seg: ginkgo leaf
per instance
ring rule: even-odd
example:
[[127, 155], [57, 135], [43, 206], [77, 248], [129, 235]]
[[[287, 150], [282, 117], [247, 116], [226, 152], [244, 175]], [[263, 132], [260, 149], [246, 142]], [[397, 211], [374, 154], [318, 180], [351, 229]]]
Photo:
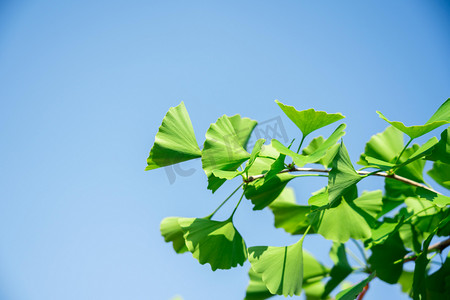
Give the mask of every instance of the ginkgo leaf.
[[364, 287], [375, 277], [376, 273], [374, 272], [367, 278], [355, 285], [347, 289], [343, 290], [336, 295], [336, 300], [353, 300], [362, 292]]
[[166, 242], [172, 242], [175, 252], [179, 253], [183, 253], [188, 251], [185, 243], [184, 236], [183, 238], [184, 233], [182, 229], [179, 224], [180, 217], [167, 217], [162, 220], [160, 226], [161, 235], [163, 236]]
[[201, 157], [202, 154], [196, 140], [192, 124], [184, 104], [182, 101], [177, 107], [171, 107], [165, 116], [155, 138], [155, 143], [151, 149], [150, 154], [147, 160], [147, 166], [145, 170], [150, 170]]
[[[303, 287], [307, 296], [307, 298], [316, 295], [318, 300], [323, 292], [324, 285], [319, 292], [311, 287], [319, 282], [331, 271], [323, 265], [314, 258], [311, 254], [304, 250], [303, 251]], [[248, 273], [250, 280], [246, 291], [246, 295], [245, 300], [261, 300], [266, 299], [273, 296], [267, 288], [265, 283], [263, 282], [261, 273], [256, 273], [251, 267]]]
[[365, 146], [364, 153], [360, 157], [358, 164], [366, 166], [368, 165], [367, 158], [368, 157], [381, 161], [394, 164], [394, 159], [398, 156], [404, 147], [403, 134], [401, 131], [392, 126], [389, 126], [382, 132], [372, 136]]
[[450, 294], [450, 253], [448, 253], [445, 261], [442, 265], [441, 268], [426, 278], [427, 282], [427, 293], [430, 299], [446, 299]]
[[424, 144], [415, 149], [413, 153], [408, 156], [407, 160], [395, 167], [398, 168], [411, 163], [412, 162], [429, 154], [432, 152], [434, 146], [439, 142], [437, 138], [433, 137], [430, 139]]
[[329, 201], [332, 206], [335, 201], [339, 200], [342, 195], [344, 194], [363, 178], [355, 170], [351, 162], [346, 148], [343, 142], [341, 142], [341, 145], [332, 162], [332, 168], [329, 174], [328, 179], [328, 189]]
[[409, 136], [412, 139], [417, 138], [445, 124], [450, 123], [450, 98], [445, 101], [427, 122], [423, 125], [406, 126], [401, 122], [388, 120], [381, 112], [377, 111], [378, 114], [381, 118]]
[[330, 251], [330, 257], [334, 262], [335, 264], [331, 270], [330, 275], [330, 280], [326, 284], [322, 296], [323, 299], [330, 294], [346, 277], [352, 273], [353, 269], [348, 262], [344, 244], [337, 243], [333, 243], [333, 245]]
[[448, 189], [450, 189], [450, 164], [444, 163], [440, 161], [438, 161], [433, 163], [433, 168], [427, 172], [428, 175], [439, 184], [444, 187]]
[[272, 144], [275, 149], [279, 152], [285, 155], [289, 156], [293, 159], [296, 166], [301, 167], [309, 163], [314, 163], [318, 161], [325, 156], [332, 146], [333, 147], [342, 136], [346, 134], [344, 130], [346, 126], [345, 124], [340, 124], [336, 129], [330, 136], [328, 139], [324, 141], [321, 145], [317, 147], [313, 153], [306, 155], [298, 154], [283, 145], [278, 141], [274, 139], [272, 140]]
[[[269, 206], [273, 213], [275, 218], [275, 224], [274, 224], [276, 228], [283, 228], [287, 232], [293, 234], [303, 234], [310, 224], [309, 220], [307, 217], [311, 210], [311, 207], [309, 206], [298, 205], [295, 200], [294, 190], [291, 188], [285, 188], [282, 192]], [[310, 229], [309, 233], [314, 233]]]
[[[250, 157], [250, 154], [246, 151], [242, 145], [243, 139], [239, 137], [239, 136], [230, 120], [233, 120], [234, 124], [242, 125], [251, 122], [238, 121], [239, 116], [228, 117], [225, 114], [209, 127], [206, 133], [206, 138], [202, 154], [202, 166], [208, 178], [208, 188], [214, 192], [227, 180], [216, 177], [213, 173], [214, 170], [234, 171], [245, 161]], [[242, 128], [243, 132], [248, 132], [248, 130], [244, 131]]]
[[398, 222], [397, 220], [390, 218], [384, 218], [382, 222], [381, 221], [377, 228], [372, 228], [372, 236], [371, 241], [367, 244], [371, 247], [374, 245], [382, 243], [401, 228], [402, 222]]
[[365, 240], [371, 237], [371, 228], [366, 219], [368, 213], [363, 211], [363, 209], [357, 206], [358, 202], [353, 200], [355, 199], [356, 187], [345, 194], [337, 205], [327, 209], [323, 208], [311, 212], [308, 217], [317, 233], [321, 234], [326, 239], [341, 243], [347, 242], [350, 238], [362, 240]]
[[438, 144], [435, 145], [431, 154], [426, 157], [427, 160], [438, 161], [440, 161], [444, 163], [450, 164], [450, 131], [448, 128], [441, 133], [441, 137]]
[[342, 114], [338, 113], [333, 114], [329, 114], [323, 111], [316, 111], [313, 109], [309, 109], [301, 111], [296, 110], [293, 106], [289, 106], [282, 103], [277, 100], [275, 101], [283, 111], [294, 123], [302, 132], [304, 137], [305, 137], [312, 132], [323, 127], [345, 118]]
[[373, 270], [377, 272], [377, 277], [386, 282], [392, 284], [397, 283], [398, 279], [399, 279], [403, 269], [403, 263], [393, 263], [401, 259], [409, 252], [403, 247], [403, 242], [400, 237], [398, 232], [392, 235], [381, 244], [375, 245], [371, 248], [372, 254], [369, 258], [368, 262], [369, 262]]
[[245, 243], [243, 239], [232, 223], [231, 219], [222, 222], [205, 219], [197, 219], [179, 219], [179, 223], [184, 233], [184, 237], [187, 248], [198, 261], [202, 264], [209, 263], [213, 272], [217, 269], [229, 269], [238, 265], [243, 265], [247, 258], [247, 251]]
[[[323, 165], [326, 169], [330, 165], [333, 159], [339, 148], [339, 144], [335, 144], [329, 148], [324, 156], [318, 160], [312, 163], [317, 163]], [[314, 154], [323, 144], [325, 142], [324, 137], [320, 136], [318, 137], [313, 139], [309, 144], [309, 145], [302, 150], [302, 155], [307, 156]]]
[[275, 176], [268, 180], [266, 180], [263, 178], [259, 179], [255, 182], [251, 182], [247, 187], [245, 191], [245, 197], [250, 200], [254, 205], [253, 210], [260, 210], [264, 208], [273, 202], [280, 194], [286, 186], [289, 181], [296, 177], [296, 176], [289, 173], [282, 173]]
[[413, 278], [412, 293], [414, 299], [426, 299], [427, 295], [426, 296], [427, 290], [427, 274], [426, 269], [428, 264], [430, 260], [427, 256], [428, 254], [428, 248], [435, 233], [431, 233], [423, 243], [422, 251], [417, 257], [415, 261], [415, 265]]
[[257, 121], [245, 117], [243, 118], [238, 114], [228, 118], [234, 129], [238, 138], [238, 140], [241, 145], [244, 149], [247, 149], [247, 145], [250, 138], [251, 134], [256, 126], [257, 125]]
[[262, 279], [269, 291], [273, 294], [283, 295], [286, 296], [299, 295], [301, 291], [303, 279], [303, 256], [302, 247], [303, 239], [300, 239], [298, 242], [292, 245], [283, 247], [275, 247], [261, 246], [251, 247], [248, 249], [250, 262], [253, 270], [257, 273], [262, 274]]

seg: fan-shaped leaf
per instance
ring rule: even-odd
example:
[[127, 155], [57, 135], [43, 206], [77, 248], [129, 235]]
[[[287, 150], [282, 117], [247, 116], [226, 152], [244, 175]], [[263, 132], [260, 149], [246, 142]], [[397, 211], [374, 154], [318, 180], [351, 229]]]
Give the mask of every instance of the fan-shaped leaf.
[[443, 103], [428, 121], [424, 125], [406, 126], [401, 122], [388, 120], [382, 113], [377, 111], [378, 114], [381, 118], [409, 136], [412, 139], [419, 137], [445, 124], [450, 123], [450, 99], [447, 99], [447, 101]]
[[[287, 232], [293, 234], [303, 234], [307, 228], [310, 224], [309, 220], [307, 217], [311, 210], [311, 207], [309, 206], [298, 205], [295, 200], [294, 190], [291, 188], [285, 188], [282, 192], [269, 206], [273, 213], [275, 218], [275, 228], [283, 228]], [[311, 230], [308, 232], [313, 233]]]
[[[324, 156], [318, 160], [312, 163], [317, 163], [323, 165], [326, 169], [330, 165], [333, 159], [339, 148], [339, 144], [335, 144], [329, 148]], [[311, 141], [307, 147], [302, 150], [302, 155], [307, 156], [314, 154], [322, 145], [325, 141], [323, 137], [319, 136], [319, 137], [315, 138]]]
[[427, 287], [427, 282], [426, 278], [427, 274], [426, 269], [428, 264], [430, 260], [427, 256], [428, 254], [428, 248], [435, 233], [431, 233], [424, 242], [422, 249], [422, 253], [420, 253], [415, 261], [415, 266], [414, 270], [412, 292], [414, 300], [419, 299], [426, 299], [427, 297], [426, 291]]
[[[224, 115], [209, 127], [206, 133], [206, 138], [202, 154], [202, 166], [208, 178], [208, 189], [210, 189], [214, 192], [227, 180], [214, 176], [213, 171], [217, 170], [230, 171], [234, 171], [245, 161], [251, 156], [242, 146], [243, 138], [239, 136], [233, 124], [236, 124], [242, 127], [251, 121], [244, 121], [238, 116], [229, 117]], [[241, 131], [247, 133], [249, 131], [241, 129]]]
[[301, 111], [297, 111], [293, 106], [289, 106], [282, 103], [277, 100], [275, 101], [283, 111], [295, 124], [302, 132], [304, 137], [305, 137], [312, 132], [323, 127], [345, 118], [342, 114], [338, 113], [333, 114], [329, 114], [323, 111], [315, 111], [314, 109], [310, 109]]
[[448, 189], [450, 189], [450, 164], [443, 163], [443, 162], [438, 161], [433, 163], [433, 168], [426, 173], [432, 178], [439, 184], [444, 187]]
[[441, 133], [441, 138], [439, 141], [439, 143], [434, 146], [433, 149], [432, 153], [428, 156], [427, 155], [426, 159], [434, 161], [440, 161], [444, 163], [450, 164], [450, 132], [448, 128]]
[[[184, 233], [182, 229], [179, 224], [180, 217], [167, 217], [162, 220], [160, 226], [161, 235], [163, 236], [166, 242], [172, 242], [175, 252], [179, 253], [183, 253], [188, 251], [185, 243], [184, 236], [183, 238]], [[194, 219], [189, 219], [192, 220]]]
[[303, 241], [301, 238], [298, 242], [290, 246], [280, 247], [272, 247], [262, 246], [252, 247], [248, 249], [249, 253], [249, 260], [255, 272], [262, 274], [262, 279], [269, 291], [273, 294], [283, 295], [286, 296], [299, 295], [301, 291], [303, 279], [303, 258], [302, 245]]
[[272, 144], [275, 149], [279, 152], [285, 155], [292, 157], [296, 166], [301, 167], [309, 163], [315, 163], [325, 156], [327, 155], [327, 151], [329, 151], [343, 135], [346, 135], [344, 130], [346, 126], [345, 124], [340, 124], [336, 129], [330, 136], [327, 140], [324, 141], [321, 145], [317, 147], [314, 152], [309, 155], [298, 154], [284, 146], [280, 142], [276, 140], [272, 140]]
[[217, 269], [229, 269], [238, 265], [243, 265], [247, 258], [247, 252], [245, 243], [243, 239], [232, 223], [231, 219], [222, 222], [205, 219], [180, 219], [179, 223], [184, 233], [185, 242], [188, 249], [201, 264], [209, 263], [213, 271]]
[[340, 200], [341, 196], [351, 189], [355, 184], [359, 182], [362, 178], [354, 169], [347, 151], [343, 142], [342, 141], [340, 147], [333, 160], [332, 164], [332, 168], [329, 174], [328, 181], [328, 187], [329, 201], [333, 207], [334, 201]]
[[147, 164], [146, 170], [150, 170], [201, 157], [201, 151], [197, 143], [194, 132], [193, 127], [184, 104], [182, 101], [177, 107], [171, 107], [165, 116], [155, 138], [155, 143], [151, 149]]

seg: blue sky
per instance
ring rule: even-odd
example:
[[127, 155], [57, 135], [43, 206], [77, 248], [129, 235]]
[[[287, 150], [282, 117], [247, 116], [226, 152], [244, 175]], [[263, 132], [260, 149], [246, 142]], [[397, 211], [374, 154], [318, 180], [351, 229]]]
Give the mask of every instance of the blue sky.
[[[166, 216], [203, 216], [213, 210], [235, 187], [228, 185], [213, 195], [206, 188], [206, 179], [198, 161], [183, 163], [182, 169], [194, 169], [189, 177], [177, 175], [171, 184], [165, 169], [144, 172], [147, 157], [159, 125], [168, 108], [184, 100], [201, 145], [208, 125], [224, 114], [238, 114], [261, 121], [280, 117], [290, 139], [299, 133], [274, 103], [275, 98], [301, 109], [312, 108], [346, 114], [347, 133], [344, 139], [354, 163], [371, 135], [383, 130], [387, 126], [374, 112], [379, 109], [389, 118], [411, 124], [425, 122], [450, 95], [450, 8], [448, 1], [85, 1], [1, 1], [0, 2], [0, 181], [0, 298], [9, 300], [70, 299], [169, 299], [178, 293], [186, 299], [240, 299], [245, 291], [248, 267], [212, 272], [207, 265], [201, 266], [188, 254], [176, 255], [159, 234], [159, 222]], [[297, 239], [273, 228], [273, 219], [269, 211], [253, 212], [247, 200], [236, 213], [237, 226], [249, 246], [291, 244]], [[365, 299], [403, 299], [399, 288], [375, 281]], [[292, 183], [300, 202], [325, 183], [309, 180]], [[312, 236], [303, 246], [327, 262], [328, 243]], [[361, 187], [372, 190], [381, 186], [380, 180]], [[225, 206], [224, 216], [234, 207]], [[324, 129], [318, 133], [325, 135], [332, 129]]]

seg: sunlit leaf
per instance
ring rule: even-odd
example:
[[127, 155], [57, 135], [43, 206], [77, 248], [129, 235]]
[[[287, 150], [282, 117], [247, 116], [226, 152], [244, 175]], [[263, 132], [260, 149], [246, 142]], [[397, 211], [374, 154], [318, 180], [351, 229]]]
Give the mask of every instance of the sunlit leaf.
[[[285, 188], [282, 192], [269, 206], [273, 213], [275, 218], [275, 228], [283, 228], [287, 232], [293, 234], [303, 234], [307, 228], [310, 224], [307, 215], [311, 210], [311, 206], [298, 205], [295, 200], [294, 190], [291, 188]], [[311, 230], [308, 232], [313, 233]]]
[[329, 151], [331, 147], [333, 147], [341, 137], [345, 135], [345, 131], [344, 130], [346, 126], [345, 124], [340, 124], [336, 129], [330, 136], [330, 137], [321, 144], [314, 152], [309, 155], [298, 154], [283, 145], [278, 141], [273, 139], [272, 142], [273, 147], [279, 152], [286, 155], [291, 157], [294, 161], [295, 165], [298, 167], [302, 167], [309, 163], [314, 163], [318, 161], [322, 158], [327, 155], [327, 151]]
[[354, 169], [347, 151], [343, 142], [342, 142], [338, 151], [332, 162], [332, 168], [329, 174], [328, 181], [328, 187], [329, 201], [332, 205], [337, 200], [351, 188], [362, 179], [362, 178]]
[[147, 166], [145, 170], [150, 170], [201, 157], [201, 151], [197, 143], [194, 132], [193, 127], [184, 104], [182, 101], [177, 107], [171, 107], [165, 116], [155, 138], [155, 143], [151, 149], [150, 154], [147, 160]]
[[331, 270], [330, 275], [330, 280], [326, 283], [324, 291], [322, 297], [325, 297], [329, 295], [346, 277], [352, 273], [353, 269], [348, 262], [344, 244], [337, 243], [333, 243], [333, 245], [330, 251], [330, 258], [333, 260], [335, 264]]
[[[339, 148], [339, 144], [335, 144], [329, 148], [324, 156], [318, 160], [312, 163], [317, 163], [323, 165], [326, 169], [330, 165], [333, 159]], [[309, 144], [309, 145], [302, 150], [302, 155], [307, 156], [314, 154], [324, 143], [325, 142], [324, 137], [320, 136], [318, 137], [313, 139]]]
[[185, 243], [184, 236], [183, 238], [184, 233], [182, 229], [179, 224], [180, 217], [167, 217], [161, 221], [160, 228], [161, 234], [164, 238], [166, 242], [172, 242], [174, 250], [178, 253], [183, 253], [188, 251]]
[[375, 160], [393, 164], [395, 159], [400, 153], [404, 147], [403, 143], [403, 133], [394, 127], [393, 126], [389, 126], [382, 132], [372, 136], [370, 140], [366, 143], [364, 153], [360, 157], [360, 161], [358, 161], [358, 164], [366, 166], [369, 165], [367, 158], [369, 157]]
[[392, 235], [400, 230], [402, 223], [397, 221], [397, 220], [389, 218], [384, 218], [382, 222], [375, 228], [372, 228], [372, 237], [370, 242], [370, 246], [383, 243], [387, 239]]
[[262, 275], [258, 273], [256, 273], [251, 267], [248, 273], [250, 281], [247, 287], [245, 299], [243, 300], [262, 300], [267, 299], [273, 296], [273, 295], [267, 288], [265, 284], [262, 280]]
[[330, 114], [322, 111], [316, 111], [313, 109], [309, 109], [301, 111], [297, 111], [293, 106], [289, 106], [282, 103], [277, 100], [275, 101], [283, 111], [294, 123], [302, 132], [304, 137], [305, 136], [318, 129], [328, 125], [345, 118], [341, 113]]
[[424, 125], [406, 126], [401, 122], [388, 120], [382, 113], [377, 111], [378, 115], [384, 120], [390, 124], [406, 134], [412, 139], [419, 137], [445, 124], [450, 123], [450, 99], [447, 99], [447, 101], [443, 103], [429, 120]]
[[303, 287], [302, 287], [305, 293], [305, 300], [314, 300], [329, 299], [329, 297], [325, 298], [321, 298], [324, 291], [325, 287], [324, 283], [323, 283], [319, 281], [309, 284], [304, 284]]
[[364, 287], [375, 277], [375, 272], [374, 272], [367, 278], [352, 287], [349, 288], [342, 291], [336, 295], [336, 300], [353, 300], [362, 292]]
[[228, 118], [234, 129], [238, 138], [238, 140], [241, 145], [244, 149], [247, 149], [247, 145], [250, 138], [251, 134], [256, 126], [257, 125], [257, 121], [245, 117], [243, 118], [238, 114]]
[[413, 279], [413, 272], [403, 271], [398, 281], [398, 282], [401, 286], [401, 288], [402, 292], [407, 294], [410, 295], [412, 289]]
[[303, 279], [303, 256], [302, 245], [303, 241], [301, 238], [298, 242], [292, 245], [283, 247], [273, 247], [263, 246], [251, 247], [248, 249], [249, 253], [249, 260], [255, 272], [262, 274], [262, 279], [269, 291], [273, 294], [283, 295], [286, 296], [299, 295], [301, 291]]
[[371, 248], [372, 254], [368, 260], [371, 266], [371, 269], [376, 271], [377, 277], [384, 281], [388, 283], [393, 284], [397, 282], [402, 272], [403, 267], [403, 263], [399, 263], [393, 264], [398, 260], [402, 259], [408, 252], [404, 247], [401, 239], [398, 233], [392, 235], [381, 244], [376, 245]]
[[238, 265], [243, 265], [247, 258], [247, 251], [245, 243], [243, 239], [232, 223], [231, 219], [222, 222], [205, 219], [180, 219], [179, 223], [184, 233], [184, 237], [187, 248], [198, 261], [202, 264], [209, 263], [213, 271], [217, 269], [229, 269]]
[[245, 161], [250, 157], [250, 154], [246, 151], [242, 145], [243, 139], [238, 134], [233, 124], [242, 125], [249, 122], [240, 121], [240, 116], [229, 117], [224, 115], [209, 127], [206, 133], [206, 138], [202, 154], [202, 166], [208, 178], [208, 189], [210, 189], [214, 192], [227, 180], [225, 179], [216, 177], [213, 173], [214, 170], [234, 171]]
[[424, 188], [420, 187], [416, 188], [416, 193], [421, 199], [425, 199], [431, 201], [439, 207], [443, 208], [450, 204], [450, 197], [440, 194], [438, 194], [429, 190]]
[[450, 164], [445, 163], [438, 161], [433, 163], [433, 168], [426, 173], [432, 178], [439, 184], [444, 187], [448, 189], [450, 189]]
[[339, 204], [327, 209], [321, 209], [311, 212], [308, 217], [317, 233], [321, 234], [326, 239], [341, 243], [344, 243], [351, 238], [363, 240], [370, 238], [372, 233], [370, 227], [365, 218], [361, 213], [362, 209], [357, 207], [357, 202], [352, 200], [354, 200], [356, 196], [350, 196], [355, 193], [351, 191], [342, 198]]

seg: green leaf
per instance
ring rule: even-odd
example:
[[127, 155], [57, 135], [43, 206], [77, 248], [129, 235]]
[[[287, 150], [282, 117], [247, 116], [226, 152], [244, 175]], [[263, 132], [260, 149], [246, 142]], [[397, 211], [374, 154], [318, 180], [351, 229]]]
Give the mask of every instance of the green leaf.
[[340, 198], [362, 179], [363, 177], [359, 175], [354, 169], [349, 157], [347, 150], [343, 142], [341, 142], [341, 145], [333, 160], [332, 164], [332, 168], [329, 174], [328, 181], [328, 186], [329, 202], [333, 205], [335, 201], [340, 200]]
[[390, 218], [384, 218], [382, 222], [380, 222], [379, 226], [375, 228], [372, 229], [372, 238], [369, 245], [371, 248], [373, 245], [385, 243], [384, 242], [384, 241], [394, 234], [400, 230], [403, 220], [402, 218], [400, 222]]
[[325, 287], [325, 286], [322, 282], [318, 281], [310, 284], [305, 284], [303, 285], [303, 289], [305, 293], [305, 300], [314, 300], [329, 299], [329, 297], [325, 298], [321, 297], [324, 291]]
[[401, 288], [402, 292], [407, 294], [410, 295], [412, 287], [413, 279], [413, 272], [403, 271], [398, 281], [398, 282], [401, 286]]
[[198, 261], [202, 264], [209, 263], [213, 271], [217, 269], [229, 269], [238, 265], [243, 265], [247, 258], [247, 252], [245, 243], [243, 239], [232, 223], [231, 219], [222, 222], [205, 219], [180, 219], [179, 223], [184, 233], [184, 237], [187, 248]]
[[[303, 251], [303, 266], [304, 271], [303, 276], [303, 287], [308, 299], [314, 299], [309, 297], [315, 295], [319, 298], [323, 291], [323, 285], [321, 291], [321, 293], [317, 295], [317, 286], [313, 288], [317, 283], [321, 283], [320, 280], [324, 278], [329, 272], [329, 269], [324, 266], [314, 258], [311, 254], [306, 251]], [[273, 296], [267, 288], [265, 284], [262, 279], [262, 274], [255, 272], [251, 267], [248, 273], [249, 273], [250, 281], [246, 293], [245, 300], [261, 300], [266, 299]]]
[[173, 247], [176, 253], [183, 253], [188, 251], [185, 243], [184, 236], [183, 238], [184, 233], [181, 228], [179, 224], [180, 217], [167, 217], [162, 220], [160, 226], [161, 235], [163, 236], [166, 242], [173, 242]]
[[282, 103], [277, 100], [275, 101], [283, 111], [295, 124], [302, 132], [304, 137], [305, 137], [312, 132], [323, 127], [345, 118], [342, 114], [338, 113], [334, 114], [329, 114], [325, 112], [321, 111], [315, 111], [314, 109], [310, 109], [301, 111], [297, 111], [293, 106], [289, 106]]
[[254, 205], [253, 210], [260, 210], [264, 208], [270, 204], [278, 197], [285, 187], [289, 181], [296, 177], [296, 176], [289, 173], [283, 173], [275, 176], [268, 180], [262, 178], [250, 183], [247, 187], [245, 191], [245, 197], [250, 200]]
[[[310, 224], [307, 215], [311, 212], [311, 207], [309, 206], [298, 205], [295, 200], [294, 190], [291, 188], [285, 188], [281, 193], [269, 206], [273, 213], [275, 218], [275, 224], [274, 224], [276, 228], [283, 228], [287, 232], [293, 234], [303, 234], [307, 228]], [[308, 231], [312, 234], [314, 232]]]
[[336, 129], [330, 136], [327, 140], [324, 141], [314, 152], [309, 155], [304, 155], [298, 154], [283, 145], [278, 141], [274, 139], [272, 141], [273, 146], [278, 152], [291, 157], [294, 161], [297, 167], [302, 167], [309, 163], [314, 163], [318, 161], [322, 158], [327, 155], [327, 151], [329, 151], [331, 147], [333, 147], [336, 143], [345, 133], [344, 129], [346, 128], [346, 124], [340, 124]]
[[427, 293], [431, 299], [448, 299], [450, 294], [450, 253], [448, 253], [447, 257], [444, 263], [441, 268], [429, 276], [426, 283], [427, 287]]
[[[339, 148], [339, 144], [335, 144], [329, 148], [324, 156], [318, 160], [312, 163], [317, 163], [323, 165], [326, 169], [330, 165], [333, 159]], [[313, 139], [307, 147], [302, 150], [302, 155], [307, 156], [314, 154], [324, 143], [325, 142], [324, 137], [320, 136], [318, 137]]]
[[267, 288], [265, 284], [262, 280], [262, 275], [258, 273], [256, 273], [251, 267], [248, 273], [250, 279], [249, 283], [247, 287], [245, 299], [243, 300], [262, 300], [267, 299], [273, 296], [273, 295]]
[[165, 116], [155, 138], [155, 143], [151, 149], [150, 154], [147, 160], [147, 166], [145, 170], [150, 170], [201, 157], [201, 151], [197, 143], [194, 132], [193, 127], [184, 104], [182, 101], [177, 107], [171, 107]]
[[432, 137], [432, 138], [428, 140], [425, 144], [421, 145], [418, 149], [416, 146], [415, 152], [414, 152], [410, 155], [409, 156], [407, 160], [403, 162], [398, 166], [395, 168], [403, 167], [401, 166], [407, 165], [414, 161], [427, 155], [431, 153], [435, 145], [439, 143], [436, 137]]
[[439, 184], [444, 187], [448, 189], [450, 189], [450, 164], [444, 163], [440, 161], [437, 161], [433, 163], [433, 168], [427, 172], [428, 175]]
[[245, 117], [243, 118], [238, 114], [228, 118], [234, 129], [238, 138], [239, 143], [240, 143], [243, 148], [247, 149], [247, 145], [250, 138], [251, 134], [256, 126], [257, 125], [257, 121]]
[[311, 212], [308, 217], [317, 233], [321, 234], [326, 239], [341, 243], [344, 243], [351, 238], [362, 240], [370, 238], [372, 234], [370, 226], [367, 222], [365, 216], [367, 213], [357, 206], [358, 202], [354, 201], [356, 189], [355, 187], [355, 192], [351, 191], [344, 196], [338, 205], [327, 209], [319, 209]]
[[324, 291], [322, 298], [324, 298], [330, 294], [346, 277], [352, 273], [353, 269], [348, 262], [344, 244], [337, 243], [333, 243], [333, 245], [330, 251], [330, 257], [334, 262], [335, 264], [331, 270], [330, 275], [330, 280], [326, 283]]
[[298, 242], [292, 245], [283, 247], [273, 247], [263, 246], [251, 247], [248, 249], [249, 253], [249, 260], [254, 271], [262, 275], [262, 279], [269, 291], [273, 294], [283, 295], [285, 296], [300, 295], [303, 281], [303, 254], [302, 247], [303, 239], [300, 239]]
[[441, 139], [440, 139], [438, 144], [433, 147], [433, 151], [430, 155], [425, 158], [432, 161], [440, 161], [444, 163], [450, 164], [450, 132], [448, 128], [442, 132], [441, 135]]
[[419, 187], [417, 188], [416, 189], [416, 193], [421, 199], [425, 199], [431, 201], [433, 201], [437, 206], [442, 208], [448, 206], [446, 205], [450, 205], [450, 197], [440, 194], [438, 194], [429, 190]]
[[353, 300], [362, 292], [364, 287], [375, 277], [375, 272], [374, 272], [367, 278], [352, 287], [349, 288], [342, 291], [336, 295], [336, 300]]
[[[216, 177], [213, 173], [215, 170], [234, 171], [245, 161], [251, 156], [244, 148], [242, 144], [243, 140], [238, 134], [234, 125], [244, 127], [244, 124], [251, 122], [249, 121], [245, 122], [238, 115], [231, 117], [224, 115], [209, 127], [206, 133], [206, 138], [202, 154], [202, 166], [208, 178], [208, 189], [210, 189], [214, 192], [227, 180], [225, 179]], [[239, 129], [237, 130], [242, 130], [247, 133], [248, 130]]]
[[445, 124], [450, 123], [450, 98], [445, 103], [441, 105], [431, 118], [424, 125], [406, 126], [402, 123], [397, 121], [391, 121], [386, 118], [381, 112], [376, 111], [381, 118], [409, 136], [412, 139], [417, 138]]
[[403, 140], [403, 133], [394, 127], [389, 125], [382, 133], [379, 133], [371, 137], [371, 139], [366, 143], [364, 153], [360, 157], [360, 161], [358, 161], [358, 164], [366, 166], [369, 165], [367, 158], [369, 158], [387, 163], [391, 163], [395, 162], [395, 158], [399, 155], [403, 148], [404, 141]]
[[426, 278], [427, 274], [426, 269], [428, 264], [430, 260], [427, 256], [428, 254], [428, 248], [435, 233], [431, 233], [427, 238], [423, 244], [422, 253], [418, 255], [417, 259], [415, 261], [415, 266], [413, 280], [413, 290], [412, 292], [414, 300], [422, 300], [427, 299], [426, 290]]
[[395, 264], [393, 263], [403, 258], [408, 252], [403, 246], [403, 242], [398, 233], [392, 235], [381, 244], [376, 245], [371, 248], [372, 254], [368, 261], [371, 265], [371, 269], [376, 271], [377, 277], [386, 282], [392, 284], [397, 283], [400, 277], [403, 268], [403, 264], [399, 263]]

